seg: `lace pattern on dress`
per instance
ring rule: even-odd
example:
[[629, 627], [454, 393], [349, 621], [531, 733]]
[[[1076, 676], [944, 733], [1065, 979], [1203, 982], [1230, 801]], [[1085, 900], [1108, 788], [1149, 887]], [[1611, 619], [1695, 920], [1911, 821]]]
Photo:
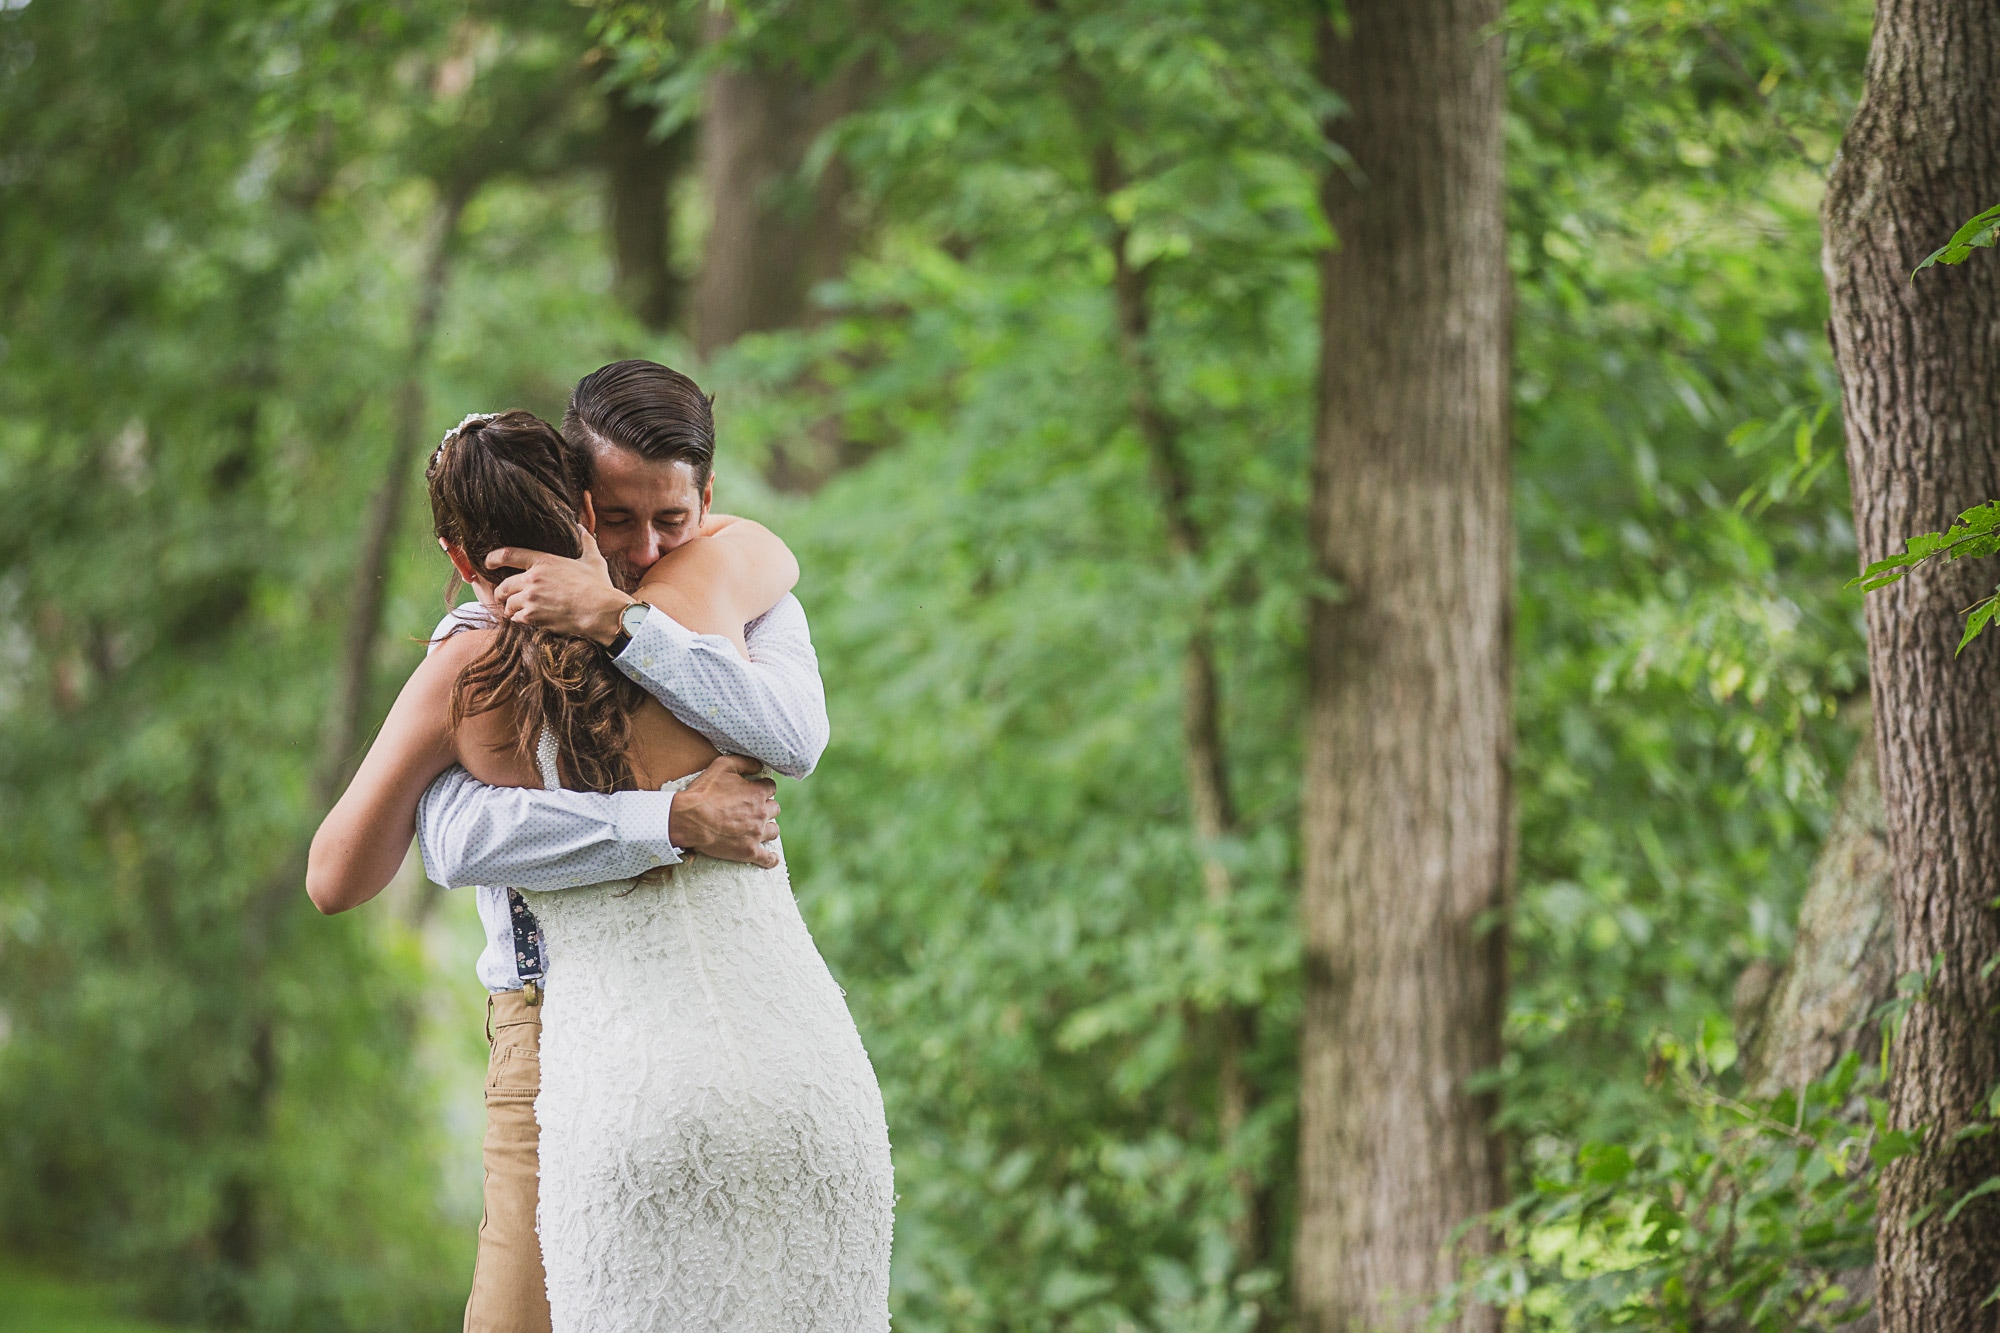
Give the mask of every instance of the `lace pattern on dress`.
[[536, 900], [552, 959], [543, 1008], [539, 1226], [555, 1333], [723, 1333], [880, 1333], [888, 1328], [887, 1295], [894, 1198], [888, 1139], [878, 1084], [844, 1000], [799, 915], [783, 864], [771, 871], [695, 855], [674, 873], [549, 894]]

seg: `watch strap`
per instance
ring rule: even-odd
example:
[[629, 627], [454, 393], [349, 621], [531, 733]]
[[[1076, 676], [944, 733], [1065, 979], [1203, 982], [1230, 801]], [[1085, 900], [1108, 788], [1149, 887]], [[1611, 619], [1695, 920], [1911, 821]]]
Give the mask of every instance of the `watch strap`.
[[642, 624], [645, 616], [651, 609], [645, 602], [635, 600], [620, 613], [619, 632], [605, 649], [614, 658], [622, 654], [632, 641], [633, 635], [632, 625], [634, 611], [639, 612], [638, 622]]

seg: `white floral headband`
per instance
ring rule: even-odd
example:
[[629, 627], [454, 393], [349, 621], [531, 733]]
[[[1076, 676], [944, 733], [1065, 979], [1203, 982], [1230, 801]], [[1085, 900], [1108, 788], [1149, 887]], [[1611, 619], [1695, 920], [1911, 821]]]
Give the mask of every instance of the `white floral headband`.
[[468, 414], [454, 427], [445, 433], [431, 461], [431, 466], [435, 467], [448, 445], [469, 427], [475, 424], [483, 424], [494, 419], [501, 414], [493, 412], [474, 412]]

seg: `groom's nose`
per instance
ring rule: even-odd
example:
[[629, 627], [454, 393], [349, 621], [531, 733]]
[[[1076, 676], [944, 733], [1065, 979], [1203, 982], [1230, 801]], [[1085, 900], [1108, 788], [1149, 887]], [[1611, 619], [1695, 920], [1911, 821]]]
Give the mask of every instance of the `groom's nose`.
[[658, 531], [650, 525], [644, 525], [634, 532], [622, 553], [625, 563], [637, 574], [642, 576], [665, 553], [666, 547]]

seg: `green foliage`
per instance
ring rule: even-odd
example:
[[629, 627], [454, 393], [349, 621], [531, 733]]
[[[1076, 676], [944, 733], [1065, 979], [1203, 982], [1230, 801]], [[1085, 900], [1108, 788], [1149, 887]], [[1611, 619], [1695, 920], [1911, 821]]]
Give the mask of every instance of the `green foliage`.
[[[317, 817], [309, 793], [363, 503], [392, 460], [384, 449], [405, 348], [414, 243], [466, 121], [491, 117], [494, 87], [529, 96], [545, 85], [547, 39], [530, 32], [479, 44], [485, 76], [436, 92], [455, 30], [449, 6], [96, 2], [12, 7], [0, 15], [0, 522], [11, 538], [0, 560], [0, 985], [0, 1187], [7, 1247], [138, 1280], [153, 1307], [176, 1317], [294, 1329], [456, 1327], [478, 1206], [460, 1168], [477, 1126], [446, 1122], [440, 1079], [465, 1079], [479, 1028], [470, 997], [434, 999], [431, 953], [450, 939], [412, 929], [413, 912], [323, 923], [308, 908], [292, 868]], [[456, 420], [465, 399], [549, 402], [574, 358], [594, 362], [621, 327], [600, 297], [578, 337], [573, 250], [556, 278], [532, 265], [574, 233], [562, 211], [493, 191], [467, 216], [463, 247], [474, 293], [455, 306], [434, 416]], [[392, 591], [383, 684], [407, 670], [443, 580], [408, 560]], [[524, 382], [487, 332], [497, 326], [536, 375]], [[423, 550], [414, 527], [397, 549]]]
[[1682, 1114], [1672, 1123], [1629, 1142], [1530, 1145], [1533, 1187], [1495, 1218], [1505, 1243], [1453, 1298], [1488, 1302], [1510, 1311], [1510, 1326], [1528, 1330], [1645, 1329], [1687, 1331], [1723, 1327], [1774, 1333], [1840, 1328], [1867, 1316], [1867, 1299], [1847, 1286], [1873, 1261], [1873, 1184], [1886, 1108], [1865, 1095], [1872, 1072], [1853, 1054], [1819, 1081], [1762, 1103], [1744, 1102], [1726, 1087], [1735, 1051], [1721, 1023], [1690, 1044], [1665, 1038], [1656, 1051], [1656, 1066], [1672, 1083]]
[[[1908, 539], [1904, 551], [1870, 564], [1849, 586], [1868, 592], [1887, 586], [1931, 562], [1992, 555], [2000, 551], [2000, 500], [1964, 511], [1946, 532], [1919, 534]], [[1960, 652], [2000, 615], [2000, 590], [1966, 610], [1966, 626], [1955, 652]]]
[[117, 1311], [119, 1293], [39, 1275], [8, 1269], [0, 1271], [0, 1333], [192, 1333], [187, 1329], [175, 1330], [156, 1324], [124, 1318]]
[[1620, 1142], [1666, 1114], [1638, 1074], [1655, 1031], [1693, 1031], [1725, 1004], [1735, 977], [1750, 959], [1781, 957], [1828, 807], [1828, 777], [1843, 768], [1851, 739], [1836, 710], [1861, 690], [1865, 665], [1859, 611], [1841, 585], [1853, 553], [1818, 270], [1818, 160], [1830, 154], [1866, 49], [1866, 11], [1852, 7], [1663, 6], [1522, 6], [1515, 11], [1510, 213], [1517, 302], [1518, 758], [1520, 860], [1505, 1121], [1523, 1133]]
[[[1284, 1214], [1297, 982], [1291, 921], [1306, 553], [1303, 520], [1314, 341], [1308, 256], [1318, 234], [1303, 121], [1275, 116], [1272, 69], [1298, 87], [1300, 39], [1249, 7], [1104, 6], [1076, 20], [974, 6], [930, 19], [955, 45], [842, 131], [846, 151], [890, 218], [880, 254], [853, 269], [818, 331], [740, 344], [718, 381], [742, 448], [829, 410], [828, 398], [787, 396], [793, 377], [832, 387], [838, 431], [875, 462], [829, 486], [795, 521], [837, 734], [822, 771], [787, 803], [801, 901], [849, 993], [886, 1088], [898, 1169], [897, 1324], [913, 1328], [1245, 1328], [1286, 1262], [1281, 1222], [1260, 1256], [1231, 1254], [1232, 1172], [1248, 1171]], [[1151, 265], [1151, 339], [1208, 543], [1201, 559], [1174, 557], [1113, 322], [1107, 232], [1129, 226], [1136, 260]], [[1224, 716], [1239, 829], [1218, 848], [1203, 848], [1188, 823], [1179, 712], [1183, 643], [1204, 601], [1230, 684]], [[1260, 1104], [1233, 1144], [1217, 1135], [1216, 1016], [1230, 1002], [1260, 1015], [1247, 1064]], [[1092, 171], [1099, 131], [1111, 133], [1126, 180], [1108, 199]], [[1204, 893], [1200, 858], [1212, 849], [1229, 869], [1233, 892], [1219, 903]]]
[[[466, 192], [436, 352], [419, 376], [433, 432], [472, 408], [523, 404], [552, 415], [574, 377], [619, 354], [688, 361], [680, 341], [644, 339], [613, 302], [591, 151], [598, 80], [618, 82], [684, 121], [718, 65], [871, 63], [867, 104], [828, 130], [807, 169], [841, 159], [869, 237], [808, 328], [746, 338], [698, 373], [719, 395], [722, 504], [768, 517], [799, 549], [836, 735], [821, 772], [786, 796], [788, 850], [808, 918], [854, 1009], [885, 1087], [901, 1197], [893, 1294], [899, 1328], [1240, 1330], [1285, 1304], [1298, 990], [1294, 919], [1306, 600], [1317, 593], [1304, 538], [1318, 337], [1316, 192], [1339, 99], [1316, 86], [1306, 8], [1193, 0], [1094, 0], [1020, 8], [912, 0], [867, 11], [740, 2], [728, 41], [704, 46], [705, 4], [36, 3], [0, 12], [0, 524], [0, 912], [0, 1184], [6, 1246], [147, 1277], [156, 1307], [276, 1328], [452, 1327], [473, 1229], [477, 996], [463, 952], [471, 905], [419, 894], [328, 924], [282, 876], [315, 815], [308, 791], [366, 497], [399, 462], [388, 451], [426, 225], [443, 193]], [[1520, 1158], [1516, 1248], [1482, 1288], [1557, 1328], [1645, 1308], [1632, 1272], [1677, 1278], [1693, 1300], [1801, 1312], [1864, 1216], [1864, 1178], [1821, 1174], [1800, 1142], [1723, 1101], [1715, 1042], [1664, 1091], [1645, 1080], [1657, 1031], [1710, 1031], [1743, 964], [1780, 955], [1850, 739], [1836, 709], [1863, 686], [1859, 616], [1838, 572], [1852, 563], [1816, 259], [1818, 181], [1860, 77], [1865, 4], [1522, 3], [1509, 8], [1509, 211], [1516, 290], [1520, 870], [1506, 1064], [1490, 1073]], [[1146, 336], [1205, 543], [1174, 553], [1111, 292], [1117, 237], [1146, 286]], [[1180, 713], [1184, 647], [1198, 624], [1216, 644], [1235, 831], [1213, 846], [1192, 831]], [[435, 616], [444, 569], [412, 512], [399, 530], [374, 703], [382, 706]], [[809, 439], [849, 466], [814, 496], [770, 496], [756, 465]], [[1243, 1061], [1255, 1106], [1233, 1139], [1220, 1129], [1221, 1015], [1255, 1014]], [[1795, 1131], [1837, 1147], [1830, 1087]], [[1248, 1180], [1267, 1225], [1241, 1245], [1241, 1182]], [[1832, 1239], [1784, 1235], [1799, 1218], [1834, 1219]]]
[[2000, 204], [1979, 213], [1959, 227], [1947, 243], [1927, 257], [1912, 271], [1912, 282], [1918, 273], [1937, 264], [1956, 265], [1964, 262], [1976, 248], [1990, 248], [2000, 242]]

